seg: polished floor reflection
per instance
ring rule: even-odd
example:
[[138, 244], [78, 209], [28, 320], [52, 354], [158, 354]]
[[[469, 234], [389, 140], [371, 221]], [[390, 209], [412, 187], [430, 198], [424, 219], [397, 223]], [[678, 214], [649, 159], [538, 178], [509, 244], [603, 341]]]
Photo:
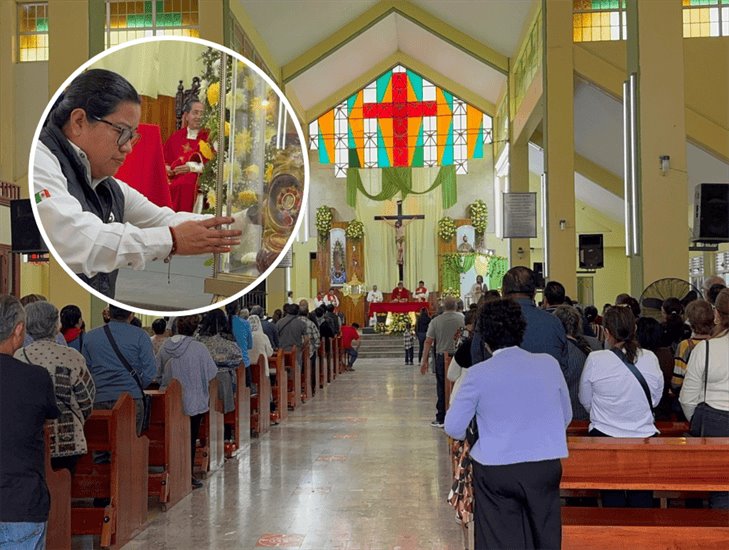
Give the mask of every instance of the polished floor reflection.
[[357, 362], [356, 372], [345, 374], [290, 416], [288, 420], [257, 440], [205, 481], [205, 485], [164, 514], [158, 511], [146, 529], [124, 548], [198, 548], [239, 549], [272, 547], [308, 550], [451, 549], [462, 548], [460, 531], [450, 507], [445, 502], [450, 484], [446, 435], [429, 424], [435, 413], [435, 381], [433, 375], [421, 376], [418, 368], [391, 361], [364, 359]]

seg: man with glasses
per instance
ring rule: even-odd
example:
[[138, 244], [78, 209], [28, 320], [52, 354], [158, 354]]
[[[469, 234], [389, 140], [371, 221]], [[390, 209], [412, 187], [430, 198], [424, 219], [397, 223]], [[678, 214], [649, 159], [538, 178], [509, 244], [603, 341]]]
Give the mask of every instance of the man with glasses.
[[197, 194], [197, 184], [198, 176], [202, 171], [207, 160], [200, 151], [200, 141], [208, 140], [208, 131], [202, 128], [203, 104], [197, 100], [190, 100], [183, 107], [183, 127], [172, 134], [164, 144], [164, 157], [168, 175], [171, 180], [170, 192], [172, 201], [172, 208], [178, 212], [185, 211], [189, 212], [193, 210]]
[[169, 261], [173, 254], [190, 255], [226, 252], [239, 243], [241, 231], [217, 229], [220, 225], [233, 223], [233, 218], [201, 216], [158, 207], [129, 185], [113, 177], [139, 138], [137, 130], [141, 115], [141, 100], [132, 85], [118, 74], [103, 69], [91, 69], [79, 75], [56, 101], [48, 116], [36, 147], [31, 177], [38, 213], [48, 240], [63, 260], [84, 282], [108, 297], [114, 298], [118, 268], [124, 266], [140, 270], [149, 262], [157, 260]]

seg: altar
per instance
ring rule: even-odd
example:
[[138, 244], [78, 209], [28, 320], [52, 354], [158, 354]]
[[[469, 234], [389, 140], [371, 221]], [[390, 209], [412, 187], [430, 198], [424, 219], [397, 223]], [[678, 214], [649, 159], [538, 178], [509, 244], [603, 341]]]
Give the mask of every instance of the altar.
[[430, 305], [426, 302], [378, 302], [376, 303], [370, 303], [369, 308], [369, 315], [393, 313], [404, 313], [419, 312], [424, 306], [427, 310]]

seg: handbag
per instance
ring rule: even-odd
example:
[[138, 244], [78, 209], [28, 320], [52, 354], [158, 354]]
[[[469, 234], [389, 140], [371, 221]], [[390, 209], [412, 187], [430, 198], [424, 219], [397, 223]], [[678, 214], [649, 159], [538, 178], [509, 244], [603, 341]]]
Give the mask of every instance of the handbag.
[[706, 402], [706, 396], [708, 376], [709, 360], [709, 340], [706, 340], [705, 373], [704, 371], [704, 400], [698, 404], [691, 419], [689, 434], [695, 437], [704, 437], [704, 426], [707, 414], [711, 408]]
[[129, 372], [139, 387], [142, 394], [143, 410], [143, 415], [141, 429], [139, 435], [144, 432], [149, 428], [152, 403], [152, 397], [149, 395], [144, 393], [144, 388], [142, 384], [141, 379], [136, 371], [131, 366], [121, 352], [114, 338], [108, 325], [104, 325], [104, 331], [114, 351], [123, 365]]
[[475, 415], [467, 428], [465, 440], [454, 440], [452, 449], [454, 468], [454, 481], [446, 501], [456, 510], [456, 521], [465, 526], [473, 521], [473, 504], [474, 500], [472, 460], [470, 454], [470, 450], [478, 439], [478, 428]]

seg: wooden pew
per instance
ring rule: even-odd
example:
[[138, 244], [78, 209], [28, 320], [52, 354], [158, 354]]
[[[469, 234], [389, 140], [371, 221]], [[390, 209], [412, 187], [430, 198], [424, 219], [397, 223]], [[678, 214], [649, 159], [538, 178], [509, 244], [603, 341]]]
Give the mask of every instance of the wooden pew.
[[[108, 498], [111, 502], [105, 507], [73, 506], [71, 516], [71, 528], [74, 535], [99, 535], [101, 547], [121, 547], [140, 531], [147, 519], [148, 465], [149, 442], [146, 437], [136, 437], [135, 405], [129, 394], [122, 394], [112, 410], [94, 410], [86, 422], [84, 427], [89, 453], [79, 460], [72, 482], [71, 497], [81, 499]], [[107, 464], [94, 464], [93, 451], [111, 451], [111, 462]]]
[[269, 370], [273, 373], [275, 373], [276, 381], [272, 389], [274, 397], [275, 409], [277, 415], [280, 422], [286, 419], [288, 415], [287, 396], [288, 378], [283, 359], [283, 352], [280, 348], [269, 358]]
[[158, 498], [163, 512], [173, 506], [192, 491], [191, 483], [190, 418], [183, 413], [182, 388], [178, 380], [173, 379], [164, 390], [148, 390], [144, 392], [152, 397], [152, 408], [149, 428], [145, 434], [149, 440], [149, 469], [150, 467], [148, 494]]
[[225, 458], [232, 458], [244, 446], [250, 442], [251, 422], [251, 389], [246, 386], [246, 368], [243, 363], [236, 369], [235, 402], [235, 410], [225, 414], [224, 423], [232, 430], [233, 438], [232, 442], [225, 442]]
[[329, 383], [333, 382], [336, 378], [336, 369], [334, 359], [334, 346], [335, 338], [326, 338], [326, 345], [324, 349], [327, 368], [327, 382]]
[[222, 406], [218, 396], [217, 380], [213, 379], [209, 385], [210, 405], [202, 420], [198, 437], [195, 462], [195, 474], [205, 478], [208, 471], [215, 471], [224, 464], [224, 418]]
[[[663, 437], [644, 439], [568, 437], [569, 457], [562, 460], [563, 470], [561, 488], [574, 490], [591, 489], [646, 490], [687, 492], [729, 491], [729, 438], [699, 438]], [[672, 508], [637, 509], [562, 507], [563, 533], [563, 549], [589, 548], [613, 550], [618, 539], [621, 547], [652, 548], [726, 548], [729, 544], [729, 510], [692, 510]]]
[[331, 350], [333, 365], [334, 378], [343, 372], [344, 367], [342, 363], [340, 355], [340, 351], [341, 337], [336, 335], [331, 341], [332, 346]]
[[301, 354], [302, 356], [301, 381], [301, 390], [300, 397], [302, 403], [310, 400], [313, 396], [312, 389], [312, 371], [311, 360], [309, 356], [310, 344], [308, 343], [303, 346]]
[[269, 377], [265, 375], [264, 355], [260, 355], [256, 362], [252, 362], [250, 367], [252, 378], [252, 383], [257, 387], [257, 393], [251, 394], [250, 413], [251, 433], [257, 437], [268, 432], [270, 428], [270, 410], [271, 388]]
[[71, 475], [67, 469], [53, 470], [51, 465], [50, 448], [50, 440], [51, 428], [47, 422], [45, 429], [45, 470], [46, 482], [50, 495], [50, 506], [46, 539], [46, 548], [53, 550], [71, 550]]
[[[689, 430], [689, 422], [661, 421], [655, 421], [656, 426], [660, 432], [659, 437], [683, 437]], [[573, 420], [568, 427], [567, 432], [567, 436], [581, 436], [586, 437], [588, 433], [589, 420]]]
[[319, 347], [317, 351], [317, 366], [318, 378], [317, 378], [320, 389], [323, 389], [328, 382], [328, 377], [326, 355], [324, 338], [321, 338]]
[[297, 346], [292, 346], [291, 351], [283, 351], [284, 364], [289, 370], [289, 375], [287, 381], [287, 403], [290, 410], [295, 410], [297, 406], [301, 404], [301, 370], [297, 358]]

